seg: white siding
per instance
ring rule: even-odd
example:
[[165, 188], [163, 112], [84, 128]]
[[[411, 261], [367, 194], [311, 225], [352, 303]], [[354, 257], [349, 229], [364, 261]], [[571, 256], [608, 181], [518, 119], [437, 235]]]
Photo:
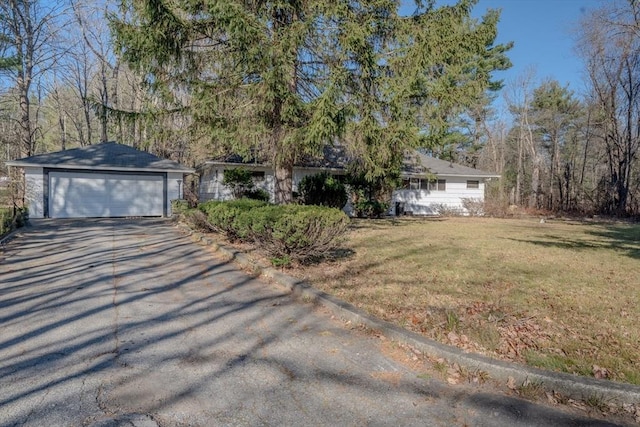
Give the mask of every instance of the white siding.
[[295, 192], [299, 192], [298, 187], [303, 178], [307, 176], [315, 175], [321, 172], [322, 171], [311, 169], [294, 169], [293, 178], [293, 191]]
[[[230, 189], [223, 184], [224, 174], [225, 169], [235, 168], [234, 166], [224, 165], [207, 165], [203, 170], [200, 177], [199, 190], [199, 197], [201, 201], [212, 200], [229, 200], [234, 199]], [[274, 196], [275, 180], [273, 170], [264, 168], [248, 168], [249, 170], [264, 171], [265, 175], [263, 180], [254, 181], [257, 187], [265, 190], [269, 193], [271, 202], [274, 202]], [[306, 169], [295, 168], [293, 172], [293, 176], [292, 191], [297, 192], [300, 181], [306, 176], [314, 175], [322, 172], [322, 169], [304, 168]], [[239, 165], [236, 167], [243, 167]]]
[[44, 208], [43, 204], [44, 198], [43, 168], [37, 167], [24, 167], [25, 181], [25, 197], [29, 211], [29, 216], [32, 218], [44, 218]]
[[[465, 213], [462, 203], [462, 199], [468, 198], [484, 200], [484, 194], [485, 184], [483, 178], [449, 177], [438, 177], [446, 180], [446, 191], [413, 190], [403, 189], [394, 191], [392, 198], [392, 203], [390, 209], [390, 213], [395, 215], [395, 207], [397, 202], [404, 203], [404, 208], [405, 212], [410, 212], [415, 215], [434, 215], [438, 214], [437, 207], [443, 205], [451, 209], [455, 209]], [[479, 181], [479, 188], [475, 189], [467, 189], [467, 180]]]
[[[230, 188], [223, 184], [225, 169], [233, 169], [233, 166], [214, 165], [205, 167], [200, 177], [199, 188], [199, 197], [200, 201], [215, 200], [222, 200], [220, 201], [231, 200], [234, 198]], [[255, 188], [259, 188], [268, 192], [273, 203], [274, 198], [274, 180], [273, 171], [262, 168], [258, 169], [254, 168], [248, 170], [263, 171], [265, 175], [263, 179], [254, 180]]]

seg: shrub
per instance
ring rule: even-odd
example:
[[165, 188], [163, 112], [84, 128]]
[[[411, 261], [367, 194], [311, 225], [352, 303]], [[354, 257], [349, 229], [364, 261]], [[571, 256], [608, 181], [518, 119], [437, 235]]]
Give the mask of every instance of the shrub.
[[477, 198], [462, 198], [462, 202], [463, 208], [467, 211], [470, 216], [484, 216], [484, 203], [481, 199]]
[[234, 240], [238, 238], [237, 230], [234, 226], [234, 222], [236, 218], [240, 213], [260, 207], [266, 206], [267, 202], [243, 198], [237, 200], [221, 202], [222, 201], [212, 201], [203, 203], [199, 205], [199, 209], [207, 215], [207, 219], [212, 228], [217, 231], [224, 233], [230, 240]]
[[235, 198], [238, 199], [244, 197], [245, 193], [253, 188], [254, 185], [251, 171], [243, 168], [236, 168], [234, 169], [229, 169], [224, 171], [223, 184], [229, 187]]
[[250, 170], [243, 168], [225, 170], [224, 173], [223, 184], [229, 187], [235, 199], [248, 198], [268, 202], [270, 199], [269, 193], [265, 190], [260, 188], [256, 188], [253, 178], [253, 174]]
[[461, 216], [462, 214], [461, 209], [442, 203], [437, 204], [431, 204], [431, 208], [439, 215], [445, 217]]
[[338, 246], [340, 237], [346, 232], [350, 219], [339, 209], [317, 206], [293, 205], [269, 205], [262, 201], [247, 199], [240, 199], [226, 202], [214, 201], [202, 203], [198, 206], [198, 213], [202, 216], [206, 215], [206, 222], [200, 217], [193, 218], [215, 231], [224, 233], [230, 240], [241, 240], [255, 244], [263, 250], [279, 265], [286, 265], [294, 261], [301, 262], [320, 257]]
[[14, 229], [19, 228], [25, 226], [28, 222], [29, 218], [28, 209], [26, 208], [18, 208], [14, 210], [14, 208], [0, 208], [0, 236], [8, 233]]
[[209, 222], [205, 213], [197, 209], [190, 209], [182, 213], [182, 218], [194, 228], [198, 230], [206, 232], [215, 231], [215, 230]]
[[184, 200], [176, 199], [175, 200], [171, 200], [172, 212], [172, 214], [176, 215], [183, 214], [187, 211], [189, 210], [189, 205], [188, 201]]
[[360, 198], [353, 206], [355, 215], [360, 218], [379, 218], [383, 216], [387, 211], [389, 207], [389, 204], [376, 200], [369, 200], [364, 198]]
[[11, 208], [0, 208], [0, 236], [10, 231], [12, 227], [13, 217]]
[[235, 223], [237, 235], [254, 242], [267, 252], [275, 260], [286, 260], [302, 262], [319, 257], [336, 248], [339, 243], [339, 238], [346, 232], [349, 222], [348, 217], [340, 209], [316, 206], [288, 205], [284, 206], [269, 206], [246, 211], [238, 216]]
[[273, 230], [273, 224], [284, 214], [286, 210], [291, 209], [293, 205], [270, 205], [246, 211], [241, 213], [236, 217], [233, 225], [237, 236], [244, 240], [260, 244], [263, 242], [268, 241]]
[[347, 192], [344, 184], [335, 177], [326, 172], [323, 172], [318, 174], [306, 176], [301, 180], [298, 186], [300, 195], [299, 196], [303, 204], [308, 205], [313, 205], [326, 206], [340, 209], [343, 208], [347, 201]]
[[398, 175], [392, 172], [387, 177], [375, 179], [373, 181], [367, 180], [363, 174], [357, 175], [352, 175], [348, 177], [348, 183], [350, 190], [350, 196], [354, 215], [361, 218], [378, 218], [384, 215], [387, 211], [390, 205], [391, 197], [394, 188], [397, 188], [398, 182]]
[[246, 191], [243, 196], [249, 199], [258, 200], [266, 202], [269, 202], [270, 198], [270, 197], [269, 193], [265, 190], [260, 188], [257, 188]]

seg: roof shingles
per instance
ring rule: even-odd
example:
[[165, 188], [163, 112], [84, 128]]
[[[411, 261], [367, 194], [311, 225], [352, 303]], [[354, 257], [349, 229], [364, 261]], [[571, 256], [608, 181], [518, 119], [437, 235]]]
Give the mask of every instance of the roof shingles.
[[180, 172], [192, 172], [192, 170], [174, 161], [160, 158], [147, 152], [141, 151], [129, 146], [112, 142], [106, 142], [82, 147], [27, 157], [10, 162], [6, 164], [17, 166], [34, 166], [87, 169], [96, 169], [105, 170], [110, 169], [121, 170], [125, 169], [140, 170], [150, 170]]

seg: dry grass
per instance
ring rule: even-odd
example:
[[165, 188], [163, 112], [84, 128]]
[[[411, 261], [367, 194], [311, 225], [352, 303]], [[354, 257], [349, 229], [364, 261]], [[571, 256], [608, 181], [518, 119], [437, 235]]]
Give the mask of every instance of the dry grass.
[[640, 225], [606, 223], [588, 223], [554, 220], [542, 224], [536, 219], [451, 218], [442, 220], [414, 219], [367, 221], [355, 221], [346, 248], [350, 256], [322, 265], [299, 268], [291, 273], [308, 279], [314, 286], [336, 295], [377, 316], [446, 343], [492, 356], [545, 368], [640, 384], [640, 333], [637, 326], [640, 319]]

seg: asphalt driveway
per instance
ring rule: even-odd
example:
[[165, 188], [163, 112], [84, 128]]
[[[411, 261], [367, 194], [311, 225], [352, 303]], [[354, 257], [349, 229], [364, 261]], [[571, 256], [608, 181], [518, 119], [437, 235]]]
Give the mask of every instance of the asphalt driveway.
[[57, 426], [93, 426], [340, 425], [497, 425], [602, 425], [570, 413], [483, 391], [445, 385], [433, 379], [425, 379], [384, 355], [375, 338], [348, 329], [308, 304], [293, 299], [284, 290], [251, 277], [193, 243], [166, 220], [98, 220], [64, 221], [42, 220], [20, 232], [0, 250], [0, 425]]

